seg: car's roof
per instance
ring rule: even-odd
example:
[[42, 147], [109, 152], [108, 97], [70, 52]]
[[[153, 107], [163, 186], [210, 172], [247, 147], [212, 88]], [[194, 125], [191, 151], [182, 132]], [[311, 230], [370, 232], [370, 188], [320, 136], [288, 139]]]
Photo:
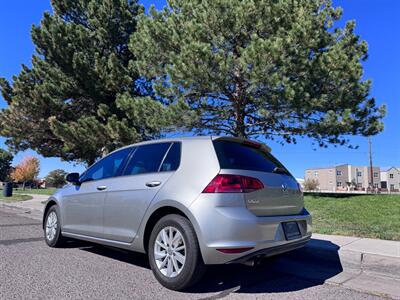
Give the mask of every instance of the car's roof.
[[121, 148], [120, 149], [128, 147], [141, 145], [148, 144], [166, 142], [183, 142], [193, 140], [209, 140], [214, 138], [211, 136], [188, 136], [186, 137], [168, 137], [139, 142], [128, 145]]
[[[188, 136], [184, 137], [180, 136], [181, 137], [169, 137], [151, 140], [145, 141], [140, 142], [128, 145], [115, 150], [115, 151], [126, 148], [134, 146], [138, 146], [142, 145], [155, 143], [170, 142], [183, 142], [197, 140], [205, 140], [203, 141], [221, 139], [235, 141], [243, 142], [244, 141], [252, 141], [247, 139], [243, 138], [228, 136]], [[262, 144], [270, 153], [271, 149], [271, 148], [265, 144], [259, 143]]]

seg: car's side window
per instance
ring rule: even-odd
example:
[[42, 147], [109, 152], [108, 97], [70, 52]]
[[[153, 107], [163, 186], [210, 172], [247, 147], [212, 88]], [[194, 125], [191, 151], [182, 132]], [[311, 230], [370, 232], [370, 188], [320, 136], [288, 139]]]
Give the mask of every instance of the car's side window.
[[178, 168], [180, 163], [181, 149], [181, 144], [176, 142], [170, 147], [170, 148], [167, 155], [162, 163], [160, 167], [160, 172], [174, 171]]
[[155, 143], [141, 146], [140, 145], [133, 155], [125, 168], [124, 175], [133, 175], [147, 173], [158, 172], [161, 163], [165, 155], [171, 144], [172, 143]]
[[81, 178], [81, 182], [96, 180], [108, 178], [116, 176], [120, 174], [122, 170], [124, 160], [126, 159], [133, 149], [134, 148], [126, 148], [119, 151], [113, 153], [107, 156], [95, 164], [85, 172]]

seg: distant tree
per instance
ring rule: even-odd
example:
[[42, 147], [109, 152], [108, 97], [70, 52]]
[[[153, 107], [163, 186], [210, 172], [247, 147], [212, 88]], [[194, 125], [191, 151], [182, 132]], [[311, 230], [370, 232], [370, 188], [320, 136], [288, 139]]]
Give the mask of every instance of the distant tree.
[[11, 165], [13, 158], [12, 154], [8, 152], [3, 149], [0, 149], [0, 181], [5, 181], [8, 179], [11, 168]]
[[319, 185], [319, 184], [318, 180], [314, 179], [311, 179], [309, 178], [305, 180], [304, 185], [304, 189], [307, 191], [314, 191], [318, 189]]
[[355, 21], [349, 21], [342, 29], [334, 24], [342, 17], [342, 9], [332, 7], [330, 0], [293, 0], [289, 1], [259, 0], [246, 1], [236, 0], [170, 0], [167, 7], [159, 11], [152, 7], [149, 13], [141, 16], [129, 47], [137, 58], [136, 64], [140, 72], [149, 78], [155, 78], [154, 85], [157, 95], [172, 102], [182, 101], [190, 107], [193, 116], [188, 125], [199, 133], [227, 134], [242, 137], [254, 137], [261, 136], [272, 139], [279, 137], [281, 143], [296, 142], [297, 137], [308, 136], [325, 148], [329, 143], [344, 144], [349, 142], [345, 135], [374, 135], [383, 130], [381, 119], [385, 113], [385, 106], [377, 107], [374, 98], [369, 96], [371, 82], [363, 79], [362, 61], [367, 58], [367, 43], [354, 33]]
[[35, 157], [25, 157], [22, 162], [18, 164], [12, 172], [11, 177], [14, 181], [23, 183], [23, 189], [25, 189], [26, 182], [31, 181], [32, 181], [38, 176], [40, 169], [40, 165], [39, 160]]
[[169, 110], [161, 101], [153, 100], [151, 87], [140, 77], [135, 68], [129, 68], [135, 58], [128, 48], [129, 37], [136, 29], [137, 15], [144, 10], [135, 0], [52, 0], [52, 13], [45, 12], [40, 24], [32, 27], [31, 35], [36, 51], [32, 58], [32, 67], [22, 66], [22, 72], [13, 77], [12, 84], [0, 77], [0, 89], [9, 106], [0, 113], [0, 134], [7, 138], [6, 143], [13, 152], [30, 148], [47, 157], [58, 157], [68, 161], [82, 161], [89, 165], [104, 153], [124, 145], [159, 136], [162, 129], [169, 124]]
[[47, 184], [51, 186], [57, 187], [57, 188], [62, 186], [65, 184], [66, 184], [65, 176], [67, 175], [67, 172], [61, 169], [57, 169], [52, 171], [45, 177], [46, 183]]

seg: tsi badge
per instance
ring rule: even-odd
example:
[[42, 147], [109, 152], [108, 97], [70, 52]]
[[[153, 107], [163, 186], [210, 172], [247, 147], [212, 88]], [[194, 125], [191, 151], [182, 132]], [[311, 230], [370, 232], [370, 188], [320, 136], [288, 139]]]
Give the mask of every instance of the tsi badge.
[[250, 204], [258, 204], [259, 202], [259, 200], [255, 199], [249, 199], [246, 201]]

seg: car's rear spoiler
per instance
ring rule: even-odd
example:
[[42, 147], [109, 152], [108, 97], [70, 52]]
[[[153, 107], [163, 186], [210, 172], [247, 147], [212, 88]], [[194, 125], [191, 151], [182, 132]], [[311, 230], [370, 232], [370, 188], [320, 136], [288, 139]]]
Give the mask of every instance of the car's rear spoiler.
[[256, 141], [251, 140], [243, 138], [227, 136], [214, 136], [213, 135], [212, 140], [225, 140], [230, 141], [237, 142], [255, 147], [256, 148], [261, 148], [268, 152], [271, 152], [272, 149], [268, 146], [263, 143]]

